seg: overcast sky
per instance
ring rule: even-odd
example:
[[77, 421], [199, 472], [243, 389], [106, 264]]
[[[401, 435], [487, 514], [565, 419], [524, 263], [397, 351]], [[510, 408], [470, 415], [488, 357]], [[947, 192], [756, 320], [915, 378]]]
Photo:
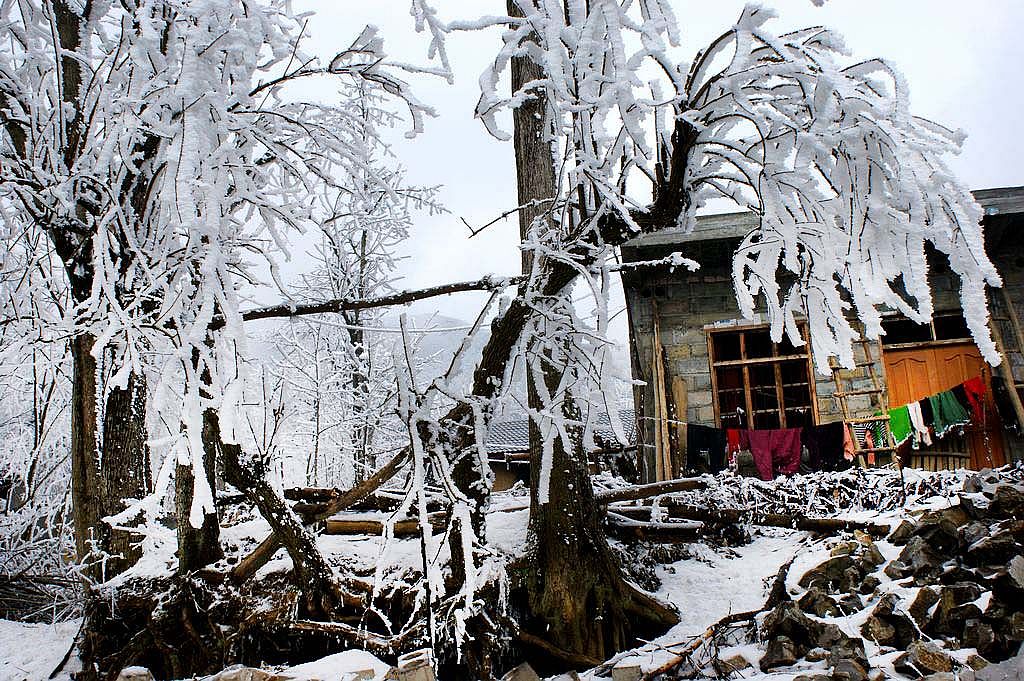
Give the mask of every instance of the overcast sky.
[[[1024, 185], [1024, 152], [1022, 74], [1024, 64], [1024, 0], [832, 0], [817, 8], [808, 0], [780, 0], [762, 3], [777, 10], [776, 32], [821, 24], [840, 31], [856, 58], [885, 57], [907, 76], [913, 112], [967, 132], [963, 154], [951, 160], [952, 166], [972, 188]], [[443, 185], [441, 196], [451, 215], [420, 217], [405, 251], [410, 258], [402, 263], [400, 289], [473, 278], [487, 273], [516, 274], [519, 264], [517, 222], [510, 218], [471, 240], [460, 218], [480, 226], [516, 204], [512, 145], [492, 139], [471, 115], [478, 95], [477, 80], [500, 44], [498, 32], [453, 34], [448, 44], [456, 79], [453, 86], [436, 79], [414, 80], [419, 98], [437, 109], [439, 117], [427, 121], [425, 132], [414, 140], [401, 142], [394, 149], [413, 183]], [[305, 49], [327, 57], [349, 44], [366, 23], [380, 27], [388, 54], [405, 61], [424, 63], [427, 38], [414, 33], [408, 0], [296, 0], [295, 9], [315, 13], [310, 22], [311, 38]], [[734, 0], [676, 0], [672, 3], [681, 23], [686, 60], [734, 22], [745, 3]], [[504, 13], [504, 0], [434, 0], [443, 20]], [[416, 312], [439, 310], [445, 316], [471, 320], [479, 310], [481, 296], [462, 294], [417, 307]]]

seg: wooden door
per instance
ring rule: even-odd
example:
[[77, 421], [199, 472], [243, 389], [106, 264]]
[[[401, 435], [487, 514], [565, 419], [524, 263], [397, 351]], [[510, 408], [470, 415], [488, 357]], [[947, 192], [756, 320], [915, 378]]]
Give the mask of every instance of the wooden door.
[[950, 344], [923, 346], [910, 349], [884, 350], [883, 355], [890, 406], [897, 406], [910, 403], [951, 388], [970, 378], [983, 375], [987, 389], [985, 400], [985, 422], [968, 424], [962, 437], [951, 433], [928, 448], [916, 451], [907, 446], [901, 455], [911, 457], [911, 465], [932, 470], [967, 466], [974, 469], [1004, 465], [1005, 461], [1001, 425], [993, 403], [989, 379], [991, 372], [974, 343]]

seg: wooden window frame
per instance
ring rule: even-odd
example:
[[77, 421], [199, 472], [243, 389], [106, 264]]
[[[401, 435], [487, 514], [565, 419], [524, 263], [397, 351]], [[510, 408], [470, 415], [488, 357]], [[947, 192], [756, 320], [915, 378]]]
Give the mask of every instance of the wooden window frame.
[[[958, 316], [963, 318], [963, 311], [959, 309], [949, 309], [934, 312], [926, 325], [922, 324], [919, 326], [926, 326], [931, 337], [927, 340], [896, 343], [886, 343], [884, 334], [879, 340], [878, 344], [882, 352], [886, 350], [896, 350], [949, 345], [958, 345], [968, 343], [976, 343], [970, 335], [961, 338], [937, 339], [935, 324], [935, 318]], [[891, 321], [913, 321], [904, 315], [894, 313], [883, 316], [882, 322]]]
[[714, 336], [718, 334], [739, 333], [741, 358], [746, 356], [746, 332], [771, 329], [768, 324], [755, 324], [720, 327], [716, 326], [705, 327], [705, 339], [708, 349], [709, 371], [711, 378], [712, 402], [716, 427], [722, 427], [719, 397], [717, 369], [731, 367], [742, 367], [744, 388], [744, 403], [746, 415], [746, 429], [754, 429], [754, 416], [752, 392], [750, 388], [750, 367], [768, 364], [774, 365], [776, 394], [780, 428], [786, 428], [786, 413], [781, 376], [781, 366], [783, 362], [804, 359], [806, 368], [812, 423], [817, 424], [819, 420], [817, 392], [807, 328], [805, 323], [799, 321], [798, 326], [805, 344], [797, 354], [778, 355], [778, 343], [772, 342], [772, 357], [717, 361], [715, 357]]

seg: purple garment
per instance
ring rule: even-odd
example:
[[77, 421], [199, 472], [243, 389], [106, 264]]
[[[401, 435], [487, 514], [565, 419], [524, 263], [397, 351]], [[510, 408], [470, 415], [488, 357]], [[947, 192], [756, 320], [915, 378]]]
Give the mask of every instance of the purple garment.
[[801, 448], [801, 428], [791, 428], [789, 429], [757, 430], [746, 431], [755, 465], [762, 480], [771, 481], [776, 474], [792, 475], [799, 472]]

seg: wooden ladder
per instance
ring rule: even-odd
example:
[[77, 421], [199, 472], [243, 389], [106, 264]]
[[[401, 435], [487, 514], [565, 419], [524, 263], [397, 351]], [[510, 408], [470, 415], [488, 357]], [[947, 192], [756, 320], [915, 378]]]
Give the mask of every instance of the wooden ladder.
[[[872, 424], [882, 422], [888, 423], [889, 417], [888, 413], [889, 409], [887, 393], [880, 381], [875, 368], [875, 361], [871, 349], [872, 344], [877, 342], [861, 338], [854, 341], [862, 347], [865, 360], [855, 363], [854, 370], [864, 368], [870, 378], [872, 387], [867, 389], [844, 390], [842, 373], [843, 369], [833, 356], [829, 358], [835, 389], [833, 396], [839, 404], [844, 423], [852, 431], [854, 425]], [[878, 442], [871, 448], [864, 447], [853, 432], [853, 438], [856, 460], [859, 466], [863, 468], [867, 467], [866, 454], [870, 458], [877, 453], [891, 453], [896, 464], [900, 466], [897, 450], [890, 429], [886, 426], [883, 430], [887, 441], [880, 447]], [[847, 400], [851, 396], [872, 395], [872, 401], [881, 412], [879, 416], [851, 418]], [[849, 378], [852, 389], [853, 376]]]
[[[1015, 308], [1005, 289], [1001, 287], [999, 299], [994, 291], [990, 291], [990, 302], [991, 318], [990, 327], [997, 350], [1003, 360], [997, 370], [1005, 383], [1009, 398], [1019, 424], [1024, 428], [1024, 404], [1021, 399], [1019, 390], [1024, 387], [1024, 383], [1015, 380], [1009, 360], [1004, 339], [999, 323], [1003, 321], [1008, 322], [1014, 334], [1018, 350], [1024, 353], [1024, 334]], [[997, 315], [1001, 311], [1003, 315]]]

